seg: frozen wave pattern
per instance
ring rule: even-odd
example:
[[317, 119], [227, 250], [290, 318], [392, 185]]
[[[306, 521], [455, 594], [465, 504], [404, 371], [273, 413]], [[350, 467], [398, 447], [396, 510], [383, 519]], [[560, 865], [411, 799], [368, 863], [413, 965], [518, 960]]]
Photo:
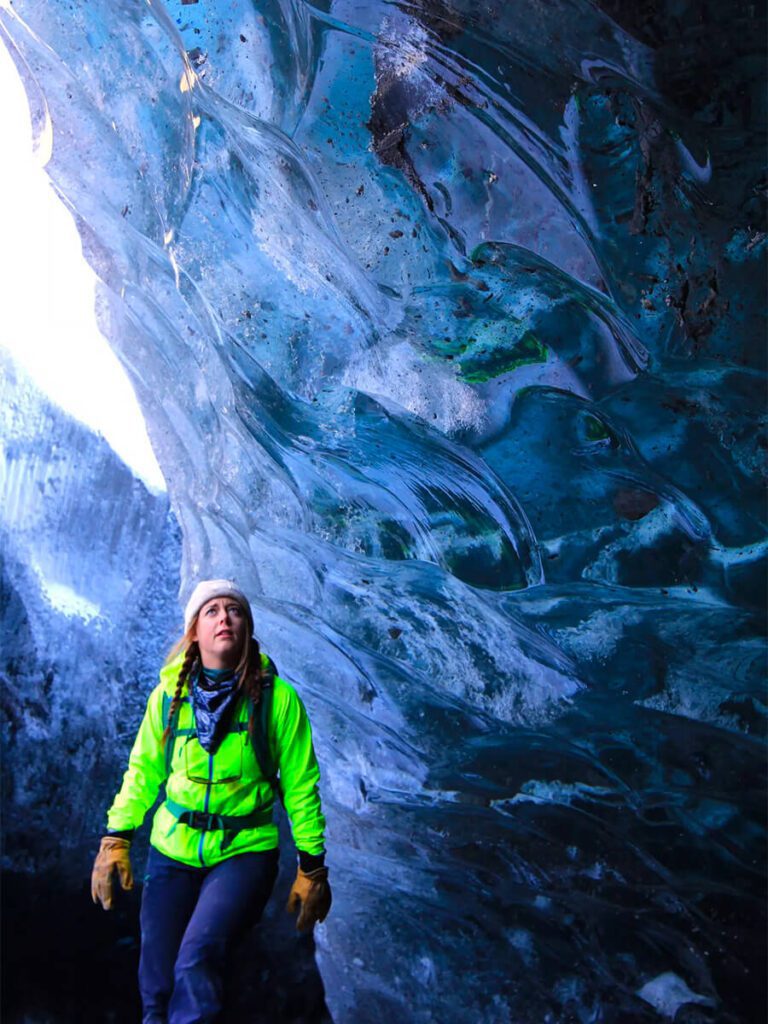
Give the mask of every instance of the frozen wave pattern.
[[[132, 377], [184, 536], [184, 576], [234, 573], [254, 595], [261, 638], [309, 702], [323, 764], [336, 902], [317, 944], [329, 1006], [337, 1024], [379, 1020], [481, 1022], [656, 1020], [656, 980], [674, 976], [676, 995], [700, 1021], [745, 1021], [761, 991], [757, 964], [766, 699], [761, 671], [765, 522], [761, 493], [766, 447], [755, 427], [765, 380], [760, 308], [765, 246], [757, 93], [748, 5], [712, 13], [709, 33], [699, 31], [692, 6], [673, 16], [587, 0], [490, 6], [469, 0], [423, 2], [101, 3], [42, 5], [20, 0], [0, 12], [41, 124], [53, 123], [52, 179], [78, 219], [86, 254], [101, 278], [101, 324]], [[708, 47], [716, 37], [723, 53], [715, 82]]]

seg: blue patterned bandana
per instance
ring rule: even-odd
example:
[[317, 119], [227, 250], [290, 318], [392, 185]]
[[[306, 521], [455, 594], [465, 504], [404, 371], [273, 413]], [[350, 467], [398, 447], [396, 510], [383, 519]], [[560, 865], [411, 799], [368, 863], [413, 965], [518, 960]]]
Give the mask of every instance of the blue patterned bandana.
[[238, 678], [231, 669], [213, 670], [203, 668], [195, 677], [192, 692], [192, 703], [198, 739], [202, 747], [211, 755], [216, 752], [227, 731], [232, 711], [240, 694], [237, 688]]

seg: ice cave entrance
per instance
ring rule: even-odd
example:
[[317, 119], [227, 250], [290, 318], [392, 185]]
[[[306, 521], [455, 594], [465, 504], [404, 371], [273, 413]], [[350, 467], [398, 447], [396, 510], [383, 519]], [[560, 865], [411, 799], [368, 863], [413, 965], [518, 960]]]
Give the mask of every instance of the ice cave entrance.
[[165, 483], [153, 453], [135, 393], [121, 365], [97, 327], [94, 311], [95, 274], [82, 256], [81, 243], [72, 217], [53, 189], [44, 168], [50, 153], [51, 132], [44, 133], [35, 153], [32, 148], [32, 134], [28, 106], [22, 83], [6, 48], [0, 42], [0, 93], [3, 97], [3, 159], [0, 165], [0, 221], [5, 228], [0, 278], [0, 306], [3, 310], [3, 331], [0, 342], [16, 362], [57, 405], [100, 434], [140, 479], [153, 491], [165, 491]]

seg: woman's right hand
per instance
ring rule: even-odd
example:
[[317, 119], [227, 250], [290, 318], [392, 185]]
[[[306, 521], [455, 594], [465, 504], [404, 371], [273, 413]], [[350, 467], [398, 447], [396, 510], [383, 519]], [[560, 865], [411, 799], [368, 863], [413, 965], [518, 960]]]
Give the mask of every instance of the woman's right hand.
[[116, 836], [104, 836], [101, 840], [100, 847], [93, 866], [91, 881], [91, 895], [94, 903], [100, 903], [105, 910], [111, 910], [113, 899], [113, 885], [112, 880], [114, 869], [117, 869], [122, 889], [127, 891], [133, 888], [133, 877], [129, 853], [131, 840]]

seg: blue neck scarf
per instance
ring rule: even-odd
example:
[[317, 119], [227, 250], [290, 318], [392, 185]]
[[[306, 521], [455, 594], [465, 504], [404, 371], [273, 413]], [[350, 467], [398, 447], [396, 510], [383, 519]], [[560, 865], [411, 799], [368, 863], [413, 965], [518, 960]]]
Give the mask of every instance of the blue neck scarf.
[[203, 669], [195, 674], [192, 692], [192, 703], [198, 740], [203, 748], [210, 754], [215, 754], [227, 731], [232, 711], [239, 696], [237, 677], [232, 669]]

